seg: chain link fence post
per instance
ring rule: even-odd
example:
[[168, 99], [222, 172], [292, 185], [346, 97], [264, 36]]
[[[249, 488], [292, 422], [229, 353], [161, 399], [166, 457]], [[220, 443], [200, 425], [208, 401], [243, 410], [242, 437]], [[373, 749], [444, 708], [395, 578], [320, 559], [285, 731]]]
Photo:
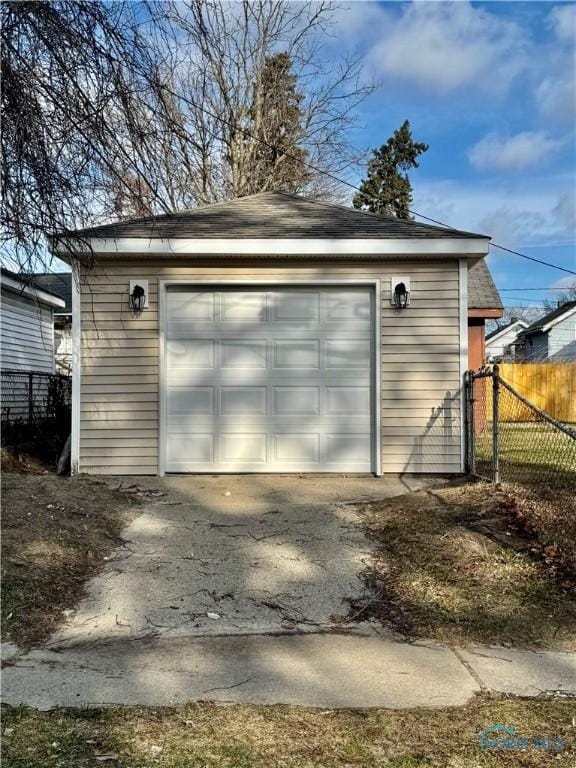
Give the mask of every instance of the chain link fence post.
[[492, 460], [492, 480], [496, 483], [500, 482], [499, 461], [499, 399], [500, 389], [499, 366], [494, 364], [492, 372], [492, 449], [493, 453]]
[[33, 374], [31, 371], [28, 375], [28, 423], [32, 425], [34, 418], [34, 413], [33, 390]]
[[466, 458], [466, 471], [470, 473], [474, 474], [476, 470], [475, 449], [475, 425], [474, 402], [474, 380], [473, 371], [469, 370], [465, 372], [465, 396], [464, 400], [465, 414]]

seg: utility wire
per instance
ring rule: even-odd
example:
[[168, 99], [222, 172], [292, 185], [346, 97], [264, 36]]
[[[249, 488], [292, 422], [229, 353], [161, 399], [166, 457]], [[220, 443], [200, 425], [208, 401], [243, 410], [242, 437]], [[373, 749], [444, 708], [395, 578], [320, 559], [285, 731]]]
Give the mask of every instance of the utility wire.
[[[215, 114], [203, 106], [184, 96], [175, 92], [162, 83], [157, 84], [174, 97], [180, 99], [214, 119], [241, 133], [247, 137], [264, 145], [276, 153], [280, 152], [292, 160], [299, 162], [310, 169], [354, 190], [366, 194], [357, 186], [352, 183], [340, 178], [328, 171], [324, 170], [301, 158], [288, 152], [282, 148], [252, 134], [246, 129], [241, 127], [221, 116]], [[576, 275], [575, 271], [547, 261], [535, 258], [493, 242], [491, 241], [490, 246], [539, 264], [571, 274]], [[408, 209], [411, 214], [452, 231], [459, 231], [454, 227], [438, 220], [428, 217], [413, 210]], [[367, 195], [375, 199], [374, 195]]]
[[561, 287], [538, 288], [532, 287], [501, 288], [497, 288], [500, 292], [504, 292], [521, 290], [522, 292], [531, 291], [540, 291], [544, 292], [549, 291], [564, 291], [564, 292], [572, 290], [571, 286], [567, 286], [563, 288]]

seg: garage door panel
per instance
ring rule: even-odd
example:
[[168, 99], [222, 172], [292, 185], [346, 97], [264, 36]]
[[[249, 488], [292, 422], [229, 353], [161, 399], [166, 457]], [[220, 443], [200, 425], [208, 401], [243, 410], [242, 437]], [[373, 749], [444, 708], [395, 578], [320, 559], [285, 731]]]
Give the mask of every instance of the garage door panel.
[[286, 415], [299, 416], [320, 415], [320, 387], [313, 387], [307, 386], [295, 385], [293, 386], [277, 386], [273, 387], [273, 416]]
[[289, 462], [304, 463], [319, 463], [320, 459], [320, 434], [302, 433], [273, 434], [273, 461], [283, 463]]
[[239, 339], [224, 339], [220, 341], [221, 357], [221, 368], [237, 368], [242, 369], [251, 368], [258, 368], [265, 369], [267, 366], [267, 339], [255, 339], [251, 340]]
[[168, 313], [174, 311], [177, 321], [168, 316], [166, 349], [167, 425], [166, 470], [170, 472], [299, 471], [347, 471], [366, 472], [372, 470], [372, 393], [373, 353], [372, 300], [369, 290], [349, 290], [336, 288], [290, 289], [208, 291], [212, 298], [204, 302], [203, 292], [179, 290], [177, 299], [168, 303]]
[[201, 462], [214, 463], [214, 435], [211, 433], [195, 433], [190, 435], [170, 434], [167, 446], [167, 460], [169, 463], [176, 462]]
[[170, 434], [214, 433], [242, 431], [267, 431], [271, 434], [295, 431], [299, 433], [310, 432], [325, 434], [331, 431], [354, 434], [359, 433], [370, 433], [370, 428], [371, 421], [369, 416], [351, 415], [338, 417], [323, 415], [317, 416], [309, 414], [298, 416], [292, 414], [269, 416], [255, 416], [251, 414], [232, 414], [227, 416], [198, 414], [177, 414], [168, 414], [167, 423]]
[[169, 415], [178, 414], [190, 414], [194, 415], [203, 414], [214, 414], [215, 410], [215, 406], [214, 387], [210, 386], [200, 387], [190, 387], [182, 386], [180, 387], [169, 387], [168, 392], [168, 405], [167, 410]]
[[325, 340], [326, 368], [331, 370], [340, 369], [357, 371], [358, 369], [369, 370], [371, 358], [371, 340], [360, 338], [335, 338]]
[[330, 434], [326, 435], [327, 447], [326, 457], [327, 461], [336, 463], [344, 461], [365, 463], [370, 461], [369, 437], [369, 433], [350, 434], [346, 432], [338, 434]]
[[268, 295], [268, 316], [271, 323], [295, 323], [300, 327], [303, 322], [318, 321], [320, 317], [320, 298], [318, 293], [294, 290], [273, 292]]
[[223, 386], [221, 392], [221, 406], [220, 413], [224, 416], [240, 414], [260, 415], [265, 416], [267, 412], [267, 388], [264, 386]]
[[372, 320], [371, 294], [367, 291], [330, 290], [326, 295], [326, 319], [328, 323], [341, 323], [346, 320], [346, 327], [350, 327], [360, 325], [370, 331]]
[[360, 414], [369, 416], [371, 407], [370, 398], [370, 387], [327, 386], [326, 391], [327, 414], [337, 416], [356, 414]]
[[199, 322], [212, 323], [215, 318], [215, 296], [213, 293], [204, 291], [193, 292], [169, 291], [167, 295], [167, 315], [169, 323], [189, 325], [192, 326]]
[[320, 369], [320, 341], [315, 339], [304, 339], [276, 340], [272, 340], [273, 346], [273, 368], [306, 369]]
[[257, 292], [239, 291], [241, 292], [226, 292], [221, 295], [220, 312], [220, 320], [224, 323], [233, 323], [251, 321], [266, 322], [266, 310], [267, 298], [265, 293]]
[[180, 368], [214, 368], [215, 364], [215, 344], [214, 340], [208, 339], [198, 339], [176, 340], [171, 339], [167, 341], [167, 365], [169, 371]]
[[226, 433], [221, 435], [221, 459], [223, 462], [252, 463], [260, 463], [265, 464], [267, 461], [267, 433], [261, 433], [259, 434], [238, 432], [240, 433]]

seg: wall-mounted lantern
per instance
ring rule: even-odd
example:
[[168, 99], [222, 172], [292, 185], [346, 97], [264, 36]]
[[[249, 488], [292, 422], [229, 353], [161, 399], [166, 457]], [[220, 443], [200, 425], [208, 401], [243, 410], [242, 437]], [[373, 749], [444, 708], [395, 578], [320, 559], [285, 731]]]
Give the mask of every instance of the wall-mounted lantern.
[[410, 304], [410, 278], [402, 276], [393, 276], [391, 279], [391, 294], [390, 298], [392, 306], [398, 309], [406, 309]]
[[148, 308], [148, 280], [130, 280], [129, 301], [129, 306], [131, 311], [139, 315], [145, 308]]

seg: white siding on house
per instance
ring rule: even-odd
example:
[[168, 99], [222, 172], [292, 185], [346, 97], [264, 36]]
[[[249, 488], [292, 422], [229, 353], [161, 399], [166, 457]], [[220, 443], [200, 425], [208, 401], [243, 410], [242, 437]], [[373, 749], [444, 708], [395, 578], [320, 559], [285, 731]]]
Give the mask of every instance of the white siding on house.
[[[82, 313], [80, 472], [121, 474], [155, 474], [158, 470], [159, 424], [159, 370], [158, 283], [159, 279], [201, 281], [256, 281], [291, 279], [318, 280], [357, 280], [378, 278], [382, 281], [379, 314], [381, 337], [381, 451], [383, 472], [458, 472], [461, 468], [459, 301], [459, 266], [457, 260], [419, 261], [399, 260], [306, 260], [256, 260], [202, 261], [179, 257], [177, 264], [153, 259], [101, 261], [97, 269], [81, 276]], [[411, 305], [406, 311], [393, 310], [389, 301], [390, 277], [403, 274], [411, 278]], [[139, 318], [131, 316], [128, 306], [129, 279], [144, 279], [149, 281], [149, 306]]]
[[557, 362], [576, 362], [576, 313], [572, 313], [567, 316], [551, 327], [548, 333], [548, 359]]
[[31, 299], [10, 291], [2, 290], [0, 310], [1, 328], [1, 368], [29, 371], [39, 371], [52, 373], [54, 369], [54, 345], [52, 309]]
[[486, 360], [495, 357], [502, 357], [506, 355], [514, 355], [513, 345], [521, 331], [528, 325], [518, 323], [511, 326], [493, 338], [486, 341], [485, 350]]

